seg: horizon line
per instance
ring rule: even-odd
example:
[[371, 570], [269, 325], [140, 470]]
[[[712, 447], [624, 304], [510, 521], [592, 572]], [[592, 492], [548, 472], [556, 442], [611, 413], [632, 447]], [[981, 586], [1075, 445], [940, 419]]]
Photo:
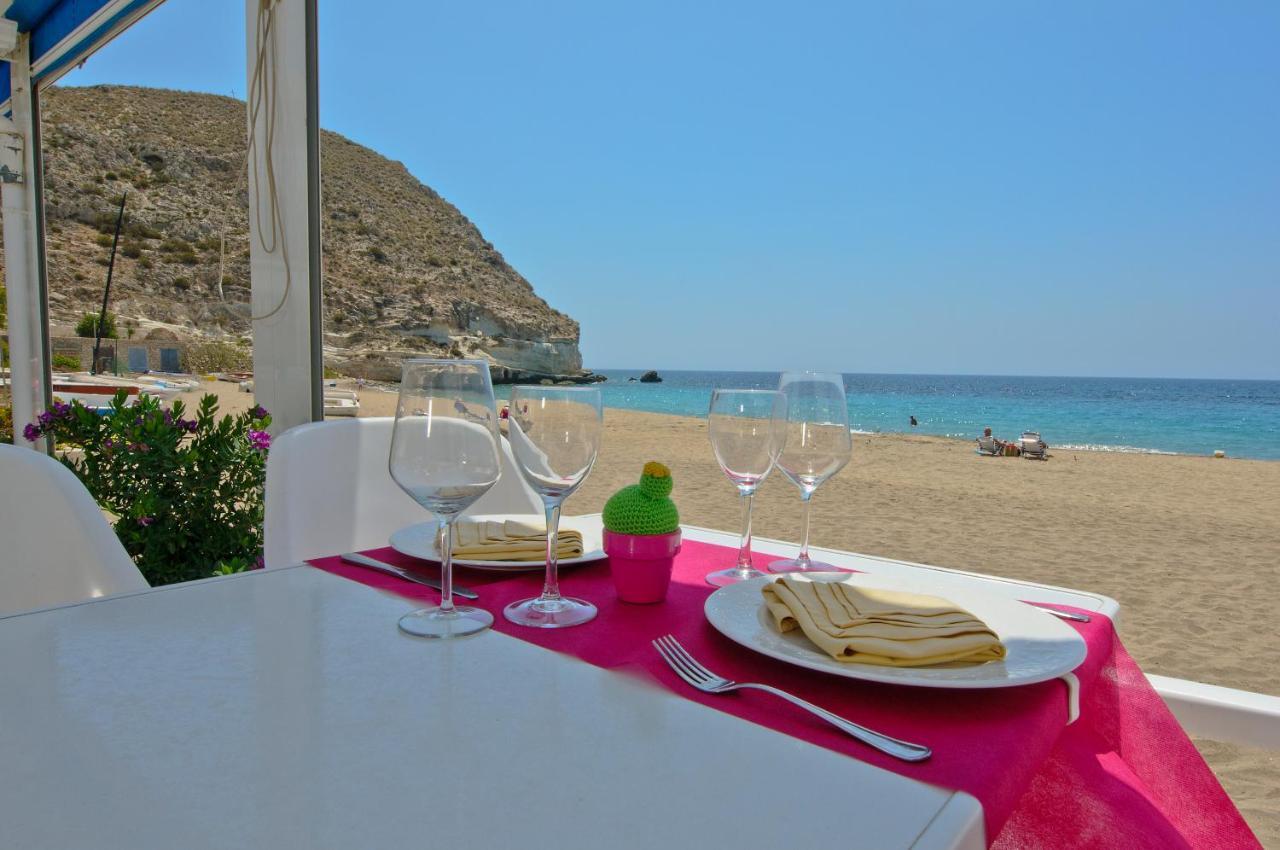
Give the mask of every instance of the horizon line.
[[[1122, 375], [1013, 374], [960, 372], [950, 373], [916, 372], [864, 372], [827, 369], [818, 371], [836, 372], [844, 376], [901, 377], [969, 377], [992, 378], [1029, 378], [1111, 380], [1186, 381], [1224, 381], [1270, 383], [1280, 382], [1280, 377], [1260, 378], [1228, 377], [1148, 376]], [[640, 374], [651, 371], [674, 373], [719, 372], [745, 374], [780, 374], [785, 371], [794, 371], [783, 369], [687, 369], [644, 367], [593, 367], [588, 370], [599, 375], [605, 372], [636, 372]]]

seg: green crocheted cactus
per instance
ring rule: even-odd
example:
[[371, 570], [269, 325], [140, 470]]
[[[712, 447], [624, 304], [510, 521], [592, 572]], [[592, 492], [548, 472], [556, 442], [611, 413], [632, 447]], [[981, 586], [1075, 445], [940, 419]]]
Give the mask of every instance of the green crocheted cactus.
[[664, 534], [676, 531], [679, 526], [679, 515], [674, 502], [669, 498], [673, 485], [669, 469], [661, 463], [651, 462], [645, 464], [639, 484], [627, 486], [616, 493], [607, 501], [603, 511], [604, 526], [610, 531], [621, 534], [640, 535], [651, 535]]

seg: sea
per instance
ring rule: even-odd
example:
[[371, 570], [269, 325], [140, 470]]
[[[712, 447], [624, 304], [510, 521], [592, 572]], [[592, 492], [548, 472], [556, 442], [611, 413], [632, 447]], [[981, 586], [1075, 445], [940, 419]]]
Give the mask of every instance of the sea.
[[[951, 375], [844, 374], [851, 429], [866, 433], [918, 433], [973, 440], [989, 425], [998, 439], [1014, 439], [1025, 430], [1037, 430], [1052, 449], [1203, 455], [1222, 449], [1228, 457], [1280, 460], [1280, 381]], [[644, 384], [627, 380], [641, 376], [643, 369], [596, 369], [609, 379], [601, 386], [606, 407], [689, 416], [705, 416], [713, 388], [776, 388], [779, 372], [661, 371], [662, 383]]]

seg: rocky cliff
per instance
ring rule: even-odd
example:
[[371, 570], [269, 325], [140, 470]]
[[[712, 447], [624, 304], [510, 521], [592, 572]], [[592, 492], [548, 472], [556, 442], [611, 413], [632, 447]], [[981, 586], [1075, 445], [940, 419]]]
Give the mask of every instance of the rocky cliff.
[[[245, 173], [245, 104], [227, 97], [132, 87], [103, 86], [50, 90], [42, 100], [51, 313], [54, 324], [69, 324], [99, 306], [119, 196], [128, 193], [124, 230], [117, 258], [110, 305], [124, 327], [142, 335], [159, 326], [186, 336], [245, 340], [250, 333], [248, 216]], [[461, 212], [411, 175], [404, 166], [327, 130], [322, 136], [326, 366], [347, 374], [392, 379], [402, 356], [482, 356], [503, 367], [498, 373], [581, 374], [577, 322], [549, 306]]]

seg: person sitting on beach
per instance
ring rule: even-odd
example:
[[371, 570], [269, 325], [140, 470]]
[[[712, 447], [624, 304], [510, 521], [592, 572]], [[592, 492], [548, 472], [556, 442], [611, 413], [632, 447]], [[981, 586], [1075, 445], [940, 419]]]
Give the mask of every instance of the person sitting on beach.
[[979, 451], [985, 453], [995, 456], [999, 456], [1005, 453], [1005, 443], [993, 437], [992, 430], [990, 427], [985, 427], [982, 435], [977, 441], [979, 445]]

